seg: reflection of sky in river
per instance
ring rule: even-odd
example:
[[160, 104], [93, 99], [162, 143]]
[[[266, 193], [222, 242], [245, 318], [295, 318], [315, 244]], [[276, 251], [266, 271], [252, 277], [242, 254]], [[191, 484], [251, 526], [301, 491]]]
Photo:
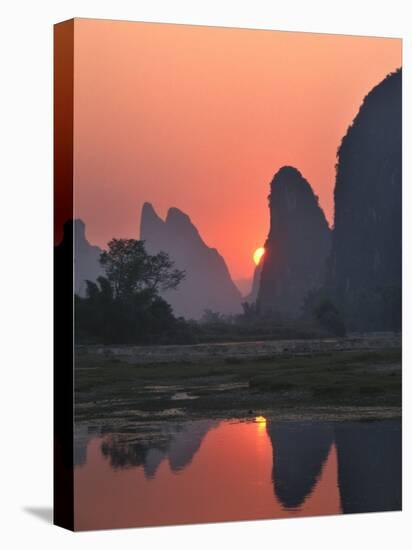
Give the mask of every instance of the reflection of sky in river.
[[401, 500], [401, 434], [399, 421], [326, 423], [318, 422], [291, 422], [275, 423], [258, 416], [254, 422], [203, 420], [181, 423], [159, 423], [155, 430], [125, 434], [110, 434], [100, 437], [81, 427], [77, 431], [75, 454], [78, 466], [75, 471], [76, 525], [78, 529], [87, 529], [288, 517], [399, 509]]

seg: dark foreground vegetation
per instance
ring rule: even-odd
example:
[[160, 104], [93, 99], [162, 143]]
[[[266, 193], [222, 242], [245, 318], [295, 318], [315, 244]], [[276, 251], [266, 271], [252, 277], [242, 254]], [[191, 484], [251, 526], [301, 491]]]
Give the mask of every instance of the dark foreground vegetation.
[[109, 356], [81, 352], [77, 357], [75, 377], [76, 420], [94, 422], [111, 427], [148, 419], [158, 419], [176, 416], [237, 417], [251, 415], [264, 415], [283, 414], [302, 417], [323, 416], [375, 417], [400, 416], [401, 396], [401, 350], [397, 348], [372, 351], [344, 351], [296, 355], [287, 353], [251, 359], [230, 358], [193, 363], [187, 362], [152, 364], [135, 364]]
[[159, 295], [162, 291], [175, 289], [184, 277], [185, 273], [174, 268], [174, 264], [163, 251], [156, 255], [150, 255], [146, 252], [143, 241], [132, 239], [112, 239], [108, 244], [108, 250], [101, 253], [100, 262], [105, 271], [105, 276], [99, 276], [96, 282], [86, 280], [86, 297], [75, 295], [75, 317], [76, 341], [81, 342], [110, 344], [117, 343], [147, 343], [167, 341], [179, 333], [180, 324], [173, 314], [172, 307]]
[[153, 255], [148, 254], [142, 241], [131, 239], [114, 239], [108, 243], [108, 250], [101, 253], [100, 262], [106, 276], [99, 276], [96, 281], [86, 281], [85, 296], [75, 295], [75, 318], [76, 342], [82, 344], [127, 345], [180, 344], [192, 344], [208, 342], [229, 342], [282, 339], [307, 339], [324, 337], [332, 334], [341, 336], [345, 335], [345, 328], [334, 305], [326, 299], [304, 309], [300, 319], [291, 319], [269, 311], [260, 310], [255, 304], [243, 303], [243, 314], [225, 315], [207, 309], [199, 321], [176, 318], [171, 306], [162, 296], [163, 292], [176, 290], [185, 276], [185, 272], [177, 269], [167, 254], [163, 252]]

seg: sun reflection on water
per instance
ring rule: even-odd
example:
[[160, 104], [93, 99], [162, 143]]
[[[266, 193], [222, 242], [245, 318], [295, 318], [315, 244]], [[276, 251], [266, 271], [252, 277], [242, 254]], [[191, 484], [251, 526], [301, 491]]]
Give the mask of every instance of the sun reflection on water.
[[266, 419], [264, 416], [259, 416], [255, 417], [254, 421], [257, 425], [259, 433], [265, 431], [266, 427], [267, 420]]

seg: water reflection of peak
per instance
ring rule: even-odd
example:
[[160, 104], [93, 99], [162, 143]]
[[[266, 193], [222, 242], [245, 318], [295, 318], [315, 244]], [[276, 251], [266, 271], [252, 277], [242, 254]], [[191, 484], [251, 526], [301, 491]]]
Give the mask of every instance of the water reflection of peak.
[[337, 424], [335, 428], [335, 438], [338, 456], [338, 479], [343, 513], [376, 512], [381, 511], [400, 510], [402, 502], [402, 462], [401, 422], [389, 420], [377, 422], [351, 422]]
[[143, 466], [146, 477], [150, 478], [154, 477], [162, 461], [167, 458], [172, 471], [177, 472], [188, 466], [199, 449], [204, 438], [210, 429], [217, 426], [218, 422], [213, 420], [200, 420], [186, 423], [160, 426], [159, 431], [149, 437], [134, 435], [113, 434], [102, 443], [101, 448], [102, 453], [110, 462], [111, 466], [115, 469]]
[[334, 438], [333, 429], [330, 425], [316, 422], [288, 423], [278, 423], [268, 422], [266, 428], [273, 448], [273, 465], [272, 476], [273, 488], [276, 496], [285, 508], [298, 508], [312, 491], [319, 477], [330, 450]]

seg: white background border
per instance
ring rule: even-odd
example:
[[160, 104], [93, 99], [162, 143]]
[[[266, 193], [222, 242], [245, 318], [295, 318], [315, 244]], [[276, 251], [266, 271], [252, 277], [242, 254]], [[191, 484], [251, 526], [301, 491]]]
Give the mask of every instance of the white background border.
[[[1, 328], [0, 381], [1, 430], [0, 543], [3, 548], [102, 548], [236, 548], [247, 549], [259, 547], [335, 549], [353, 548], [406, 549], [407, 524], [412, 525], [409, 502], [410, 476], [406, 467], [410, 452], [408, 396], [412, 396], [408, 372], [410, 355], [409, 335], [411, 306], [410, 277], [411, 273], [410, 236], [412, 222], [407, 218], [411, 194], [407, 185], [410, 173], [408, 130], [411, 124], [411, 110], [405, 102], [410, 94], [411, 15], [406, 0], [356, 0], [301, 0], [243, 2], [239, 0], [179, 1], [79, 0], [10, 1], [2, 6], [0, 83], [1, 171], [0, 231], [1, 241]], [[33, 507], [48, 516], [52, 501], [52, 148], [52, 24], [75, 16], [168, 22], [400, 37], [404, 38], [404, 252], [404, 488], [404, 512], [323, 518], [282, 520], [150, 529], [108, 531], [73, 534], [53, 526], [27, 510]]]

